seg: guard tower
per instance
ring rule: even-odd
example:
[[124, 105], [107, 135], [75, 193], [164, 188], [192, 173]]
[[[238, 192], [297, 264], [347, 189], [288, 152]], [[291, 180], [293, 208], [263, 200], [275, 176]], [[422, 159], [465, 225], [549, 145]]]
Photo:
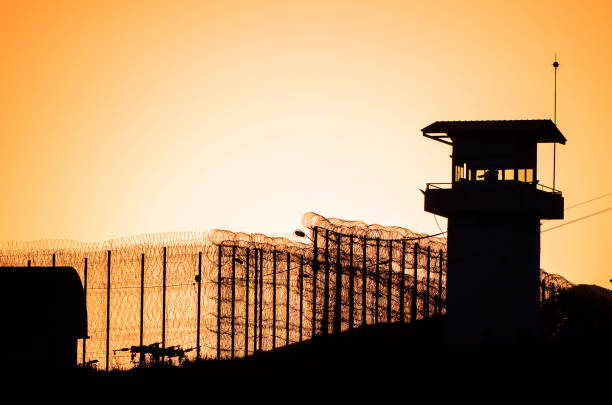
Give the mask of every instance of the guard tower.
[[428, 182], [425, 194], [425, 211], [448, 218], [447, 275], [447, 339], [450, 346], [465, 349], [477, 349], [489, 344], [506, 343], [536, 337], [539, 332], [539, 316], [538, 301], [540, 266], [540, 219], [562, 219], [564, 214], [564, 201], [560, 191], [541, 185], [537, 176], [537, 143], [565, 143], [566, 139], [551, 120], [514, 120], [507, 121], [438, 121], [422, 129], [424, 136], [452, 146], [452, 183], [438, 184]]

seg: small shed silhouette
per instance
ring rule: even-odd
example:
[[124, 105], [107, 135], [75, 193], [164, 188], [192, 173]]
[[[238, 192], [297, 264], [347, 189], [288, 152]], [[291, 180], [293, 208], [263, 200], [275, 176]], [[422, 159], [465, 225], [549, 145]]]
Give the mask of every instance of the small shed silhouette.
[[77, 366], [77, 343], [78, 339], [87, 337], [87, 316], [84, 291], [78, 274], [73, 267], [0, 267], [0, 282], [2, 286], [0, 297], [0, 317], [2, 325], [0, 336], [0, 363], [2, 368], [28, 367], [45, 368], [67, 368]]

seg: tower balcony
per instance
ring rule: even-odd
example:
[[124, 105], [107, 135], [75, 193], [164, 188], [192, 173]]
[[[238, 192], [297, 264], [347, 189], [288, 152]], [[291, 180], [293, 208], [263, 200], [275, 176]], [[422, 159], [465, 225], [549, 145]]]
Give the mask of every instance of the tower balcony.
[[528, 183], [517, 181], [493, 181], [491, 182], [466, 182], [444, 183], [428, 183], [425, 193], [425, 211], [445, 217], [458, 213], [526, 214], [535, 216], [541, 219], [564, 219], [564, 200], [560, 191], [535, 183]]

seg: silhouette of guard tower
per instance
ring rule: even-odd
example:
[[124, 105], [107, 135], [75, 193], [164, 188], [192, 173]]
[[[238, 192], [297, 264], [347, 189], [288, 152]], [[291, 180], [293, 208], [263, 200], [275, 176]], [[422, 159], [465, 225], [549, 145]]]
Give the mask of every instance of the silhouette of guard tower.
[[465, 349], [478, 349], [490, 344], [509, 343], [537, 337], [539, 330], [540, 224], [541, 219], [562, 219], [564, 214], [564, 201], [560, 191], [539, 184], [537, 177], [537, 144], [542, 143], [565, 143], [566, 139], [551, 120], [513, 120], [505, 121], [438, 121], [422, 129], [424, 136], [452, 146], [452, 183], [440, 184], [428, 183], [425, 195], [425, 211], [448, 218], [447, 256], [447, 340], [450, 346]]

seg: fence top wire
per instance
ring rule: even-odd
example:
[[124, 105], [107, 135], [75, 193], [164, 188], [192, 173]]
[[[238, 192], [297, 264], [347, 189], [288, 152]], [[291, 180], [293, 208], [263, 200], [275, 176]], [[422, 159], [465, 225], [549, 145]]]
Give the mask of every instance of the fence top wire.
[[205, 232], [170, 232], [155, 234], [144, 234], [119, 238], [98, 242], [83, 242], [57, 239], [30, 241], [10, 241], [0, 242], [0, 251], [7, 252], [30, 251], [52, 252], [83, 253], [111, 250], [111, 251], [130, 250], [148, 250], [152, 248], [173, 247], [190, 247], [207, 246], [224, 239], [224, 234], [219, 232], [227, 232], [214, 230]]
[[[74, 254], [91, 255], [109, 250], [120, 254], [124, 251], [150, 253], [152, 249], [162, 248], [201, 251], [212, 259], [215, 257], [216, 245], [235, 245], [239, 247], [260, 249], [266, 251], [280, 250], [296, 255], [308, 255], [312, 245], [310, 240], [302, 240], [291, 235], [286, 237], [270, 236], [258, 233], [247, 233], [216, 229], [211, 231], [178, 232], [170, 232], [154, 234], [145, 234], [122, 237], [99, 242], [83, 242], [68, 240], [8, 241], [0, 242], [0, 251], [3, 255], [56, 253], [61, 254]], [[405, 228], [395, 226], [369, 225], [360, 221], [350, 221], [333, 218], [326, 218], [310, 211], [303, 216], [302, 222], [305, 227], [311, 229], [315, 227], [322, 228], [343, 236], [365, 237], [369, 239], [391, 240], [400, 242], [402, 240], [427, 237], [419, 242], [436, 250], [442, 249], [446, 246], [441, 238], [430, 237], [426, 234], [420, 234]]]
[[540, 271], [540, 276], [541, 282], [548, 286], [553, 285], [557, 288], [566, 289], [572, 288], [575, 285], [569, 281], [562, 276], [557, 274], [553, 274], [549, 273], [542, 269]]
[[385, 226], [377, 224], [367, 224], [361, 221], [351, 221], [335, 218], [327, 218], [313, 212], [308, 212], [302, 216], [302, 224], [307, 228], [313, 230], [315, 227], [321, 229], [330, 231], [343, 237], [348, 237], [352, 236], [360, 238], [375, 239], [387, 242], [396, 242], [400, 243], [404, 241], [419, 240], [419, 243], [425, 246], [429, 246], [437, 250], [445, 248], [446, 244], [442, 238], [422, 233], [418, 233], [406, 228], [395, 226]]
[[[218, 246], [256, 249], [266, 253], [264, 260], [270, 260], [266, 257], [275, 249], [279, 255], [279, 261], [283, 260], [282, 254], [291, 253], [292, 262], [302, 255], [307, 263], [312, 257], [312, 242], [291, 237], [270, 236], [258, 233], [253, 234], [216, 229], [211, 231], [191, 232], [172, 232], [153, 234], [145, 234], [123, 237], [100, 242], [83, 242], [61, 239], [57, 240], [11, 241], [0, 242], [0, 257], [27, 256], [32, 257], [54, 253], [97, 256], [110, 250], [124, 261], [129, 261], [123, 255], [134, 252], [151, 253], [156, 252], [164, 247], [168, 247], [168, 261], [175, 254], [193, 253], [202, 252], [213, 264], [218, 260]], [[377, 239], [382, 242], [402, 242], [408, 239], [427, 238], [419, 240], [420, 253], [424, 253], [426, 248], [430, 247], [432, 251], [432, 258], [437, 257], [436, 253], [447, 248], [444, 239], [415, 232], [409, 229], [396, 226], [384, 226], [376, 224], [367, 224], [361, 221], [351, 221], [334, 218], [327, 218], [309, 211], [302, 218], [302, 224], [307, 228], [312, 230], [316, 227], [322, 231], [330, 231], [331, 243], [338, 234], [342, 237], [366, 238], [370, 242]], [[571, 288], [573, 284], [561, 276], [542, 271], [541, 280], [546, 284], [556, 285], [562, 288]], [[325, 232], [319, 232], [319, 238], [324, 236]]]

